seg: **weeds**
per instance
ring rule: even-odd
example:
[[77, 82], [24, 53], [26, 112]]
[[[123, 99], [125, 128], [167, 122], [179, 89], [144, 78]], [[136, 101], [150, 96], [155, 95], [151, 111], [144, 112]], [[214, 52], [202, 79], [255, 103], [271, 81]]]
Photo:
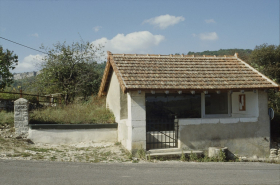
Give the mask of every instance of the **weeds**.
[[186, 161], [186, 157], [184, 152], [183, 151], [182, 149], [182, 153], [180, 159], [182, 161]]
[[35, 110], [31, 112], [30, 117], [30, 123], [43, 123], [66, 124], [87, 124], [92, 123], [90, 124], [103, 123], [114, 123], [115, 121], [114, 115], [106, 108], [105, 103], [105, 99], [103, 98], [99, 99], [95, 98], [91, 98], [89, 101], [72, 104], [66, 106], [60, 107], [50, 107], [43, 109]]
[[12, 112], [0, 111], [0, 126], [8, 125], [9, 127], [13, 127], [14, 125], [14, 113]]
[[191, 154], [189, 156], [189, 160], [192, 161], [197, 161], [198, 159], [197, 154], [196, 154], [191, 151]]
[[145, 150], [141, 147], [141, 149], [137, 150], [137, 154], [140, 159], [145, 159], [146, 158], [146, 154]]

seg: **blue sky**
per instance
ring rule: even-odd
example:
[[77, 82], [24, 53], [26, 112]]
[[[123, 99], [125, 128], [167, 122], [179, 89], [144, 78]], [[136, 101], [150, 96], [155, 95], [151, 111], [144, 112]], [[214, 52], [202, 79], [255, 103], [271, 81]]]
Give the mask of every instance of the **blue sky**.
[[[163, 54], [187, 53], [191, 51], [198, 52], [208, 50], [231, 49], [231, 48], [252, 49], [257, 45], [265, 43], [279, 45], [279, 0], [236, 0], [232, 1], [218, 0], [187, 0], [183, 1], [177, 0], [144, 0], [140, 1], [132, 0], [122, 0], [64, 1], [59, 0], [53, 1], [11, 1], [0, 0], [0, 36], [19, 43], [37, 49], [43, 44], [50, 47], [57, 41], [70, 43], [80, 41], [80, 35], [84, 41], [92, 42], [96, 44], [103, 44], [105, 51], [109, 50], [113, 53], [140, 53]], [[13, 72], [24, 72], [37, 70], [34, 64], [39, 62], [43, 54], [0, 39], [0, 45], [12, 51], [19, 56], [19, 64]]]

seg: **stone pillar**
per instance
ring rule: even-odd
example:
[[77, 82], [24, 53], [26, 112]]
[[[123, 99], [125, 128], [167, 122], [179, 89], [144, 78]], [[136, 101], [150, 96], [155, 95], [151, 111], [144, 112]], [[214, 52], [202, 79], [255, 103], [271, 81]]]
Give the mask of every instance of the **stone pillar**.
[[21, 135], [26, 135], [28, 134], [29, 114], [28, 112], [29, 106], [28, 100], [24, 99], [25, 98], [20, 98], [14, 102], [14, 125], [16, 134]]
[[145, 92], [141, 92], [140, 95], [137, 91], [133, 91], [128, 93], [128, 101], [127, 99], [128, 105], [128, 119], [127, 123], [128, 129], [128, 136], [127, 149], [134, 153], [135, 152], [139, 149], [146, 149], [146, 118], [145, 97]]

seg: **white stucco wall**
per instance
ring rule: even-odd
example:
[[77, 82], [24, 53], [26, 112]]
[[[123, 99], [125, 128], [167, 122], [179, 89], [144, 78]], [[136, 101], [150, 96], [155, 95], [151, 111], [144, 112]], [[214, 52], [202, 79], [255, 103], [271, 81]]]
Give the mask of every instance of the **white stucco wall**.
[[141, 92], [141, 94], [140, 94], [136, 91], [131, 91], [133, 92], [129, 92], [127, 97], [128, 99], [128, 118], [127, 122], [128, 136], [126, 148], [130, 151], [134, 152], [141, 148], [146, 149], [146, 117], [145, 96], [145, 92]]
[[[206, 150], [210, 147], [228, 147], [229, 151], [235, 154], [249, 156], [258, 155], [256, 156], [268, 157], [270, 149], [270, 127], [267, 108], [268, 101], [266, 92], [259, 90], [259, 93], [246, 93], [246, 105], [247, 114], [239, 114], [240, 117], [220, 118], [179, 119], [179, 147], [183, 149], [192, 150]], [[238, 103], [238, 95], [241, 93], [236, 93], [233, 97]], [[236, 108], [237, 105], [232, 105]]]
[[[259, 112], [258, 95], [258, 90], [256, 93], [252, 92], [247, 92], [243, 93], [239, 92], [233, 92], [232, 95], [232, 101], [231, 99], [232, 105], [232, 117], [237, 117], [241, 118], [248, 117], [248, 118], [253, 117], [257, 117], [259, 116]], [[245, 94], [246, 110], [244, 111], [239, 111], [239, 95], [241, 94]]]
[[74, 144], [84, 142], [116, 142], [117, 140], [117, 129], [115, 128], [110, 128], [106, 129], [70, 129], [72, 130], [64, 129], [43, 129], [37, 130], [29, 129], [28, 138], [32, 140], [32, 141], [36, 143], [55, 144]]
[[108, 90], [108, 92], [106, 98], [106, 107], [110, 109], [113, 113], [115, 117], [115, 121], [118, 123], [120, 119], [120, 108], [121, 104], [120, 99], [120, 85], [119, 83], [116, 75], [114, 71], [112, 75], [112, 76]]

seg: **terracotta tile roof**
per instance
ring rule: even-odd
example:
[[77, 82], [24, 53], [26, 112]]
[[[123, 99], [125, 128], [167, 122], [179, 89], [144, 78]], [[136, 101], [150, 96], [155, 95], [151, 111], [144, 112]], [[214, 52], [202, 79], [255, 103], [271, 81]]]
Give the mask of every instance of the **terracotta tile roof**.
[[108, 51], [108, 59], [102, 82], [100, 89], [99, 95], [104, 94], [107, 90], [110, 79], [113, 71], [116, 73], [122, 89], [125, 92], [131, 90], [212, 90], [217, 90], [254, 89], [267, 89], [272, 88], [279, 89], [279, 85], [275, 83], [263, 75], [246, 63], [237, 57], [237, 53], [235, 56], [214, 57], [204, 56], [197, 57], [186, 55], [142, 55], [120, 54], [112, 54]]

